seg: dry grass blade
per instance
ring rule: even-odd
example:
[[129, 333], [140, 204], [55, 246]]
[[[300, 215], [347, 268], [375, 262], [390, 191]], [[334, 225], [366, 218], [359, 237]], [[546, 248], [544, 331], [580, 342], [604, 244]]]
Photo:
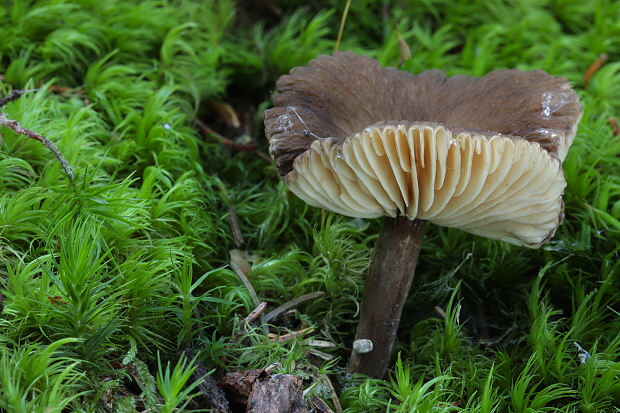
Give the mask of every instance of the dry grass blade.
[[400, 68], [404, 62], [412, 58], [411, 51], [407, 43], [403, 38], [399, 30], [397, 28], [397, 34], [399, 50], [399, 55], [400, 55], [398, 63], [396, 66], [396, 70]]
[[230, 225], [236, 245], [239, 249], [245, 242], [238, 221], [234, 206], [230, 205], [228, 208]]
[[[240, 279], [250, 294], [255, 306], [259, 307], [261, 303], [251, 283], [244, 273], [240, 269], [235, 263], [236, 262], [231, 261], [230, 266]], [[265, 334], [270, 334], [266, 322], [265, 316], [261, 312], [260, 316], [261, 326]]]
[[608, 120], [610, 124], [614, 138], [620, 135], [620, 126], [617, 119], [613, 117], [610, 116]]
[[342, 17], [338, 35], [335, 47], [334, 48], [334, 52], [338, 50], [341, 40], [346, 20], [351, 2], [351, 0], [347, 0], [344, 11]]
[[308, 348], [307, 353], [315, 356], [327, 361], [332, 360], [335, 358], [335, 357], [331, 355], [320, 351], [315, 349], [309, 349]]
[[336, 413], [342, 413], [343, 411], [342, 407], [339, 400], [338, 396], [328, 375], [324, 373], [324, 379], [328, 386], [330, 391], [330, 399], [332, 402], [336, 411]]
[[231, 126], [235, 128], [241, 128], [241, 123], [235, 111], [230, 104], [222, 102], [207, 102], [207, 106], [211, 108], [226, 124]]
[[589, 66], [584, 76], [583, 84], [584, 88], [588, 85], [590, 80], [595, 73], [606, 63], [608, 58], [607, 54], [603, 53]]
[[266, 322], [269, 322], [290, 309], [305, 302], [314, 300], [321, 297], [326, 296], [324, 292], [319, 291], [319, 292], [310, 293], [296, 298], [278, 307], [266, 315], [265, 318]]

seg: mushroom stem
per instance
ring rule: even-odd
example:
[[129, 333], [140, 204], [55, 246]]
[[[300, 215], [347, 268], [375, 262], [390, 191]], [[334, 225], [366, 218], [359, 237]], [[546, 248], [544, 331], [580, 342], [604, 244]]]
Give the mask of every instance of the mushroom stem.
[[371, 340], [373, 349], [362, 354], [354, 348], [347, 368], [350, 373], [360, 373], [377, 378], [383, 378], [387, 369], [405, 301], [413, 279], [424, 230], [425, 221], [418, 219], [412, 221], [403, 216], [393, 218], [386, 218], [383, 228], [374, 248], [367, 277], [363, 300], [361, 306], [359, 322], [355, 340]]

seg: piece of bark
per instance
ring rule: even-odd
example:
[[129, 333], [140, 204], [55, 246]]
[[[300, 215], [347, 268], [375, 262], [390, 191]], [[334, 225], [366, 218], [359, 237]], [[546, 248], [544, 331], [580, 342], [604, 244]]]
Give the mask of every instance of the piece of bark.
[[220, 381], [220, 386], [226, 393], [231, 401], [237, 404], [247, 405], [255, 383], [261, 378], [266, 377], [265, 369], [253, 369], [248, 371], [227, 373]]
[[198, 386], [198, 388], [206, 402], [206, 406], [212, 413], [231, 413], [231, 409], [225, 394], [217, 385], [216, 381], [210, 376], [206, 376]]
[[[232, 413], [228, 400], [223, 390], [218, 387], [216, 381], [212, 378], [208, 369], [201, 363], [196, 360], [194, 362], [197, 367], [196, 370], [192, 373], [191, 380], [196, 381], [201, 380], [197, 390], [199, 390], [203, 399], [199, 404], [209, 409], [210, 412], [215, 413]], [[189, 360], [193, 358], [193, 352], [186, 348], [185, 353]]]
[[308, 413], [309, 411], [304, 401], [302, 386], [302, 380], [298, 376], [281, 374], [275, 374], [267, 380], [255, 383], [253, 390], [250, 396], [246, 412], [249, 413]]

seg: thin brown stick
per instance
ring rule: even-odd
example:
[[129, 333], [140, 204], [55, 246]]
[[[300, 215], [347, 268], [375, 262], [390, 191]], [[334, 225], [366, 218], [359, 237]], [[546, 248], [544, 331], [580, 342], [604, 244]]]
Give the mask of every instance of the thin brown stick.
[[318, 292], [310, 293], [296, 298], [278, 307], [272, 311], [268, 313], [265, 317], [266, 322], [269, 322], [288, 310], [301, 304], [305, 302], [314, 300], [321, 297], [325, 296], [325, 293], [321, 291]]
[[221, 145], [228, 147], [234, 150], [250, 152], [265, 160], [266, 161], [271, 163], [272, 161], [271, 157], [261, 152], [257, 148], [257, 144], [254, 140], [247, 144], [241, 144], [237, 143], [230, 139], [224, 137], [216, 132], [199, 119], [194, 119], [194, 120], [200, 131], [204, 136], [212, 136], [216, 138]]
[[233, 148], [242, 148], [246, 150], [248, 149], [247, 146], [238, 145], [232, 140], [228, 139], [216, 132], [199, 119], [195, 118], [195, 122], [201, 132], [205, 136], [210, 135], [214, 137], [218, 140], [220, 144]]
[[244, 319], [245, 323], [249, 324], [256, 320], [264, 311], [267, 305], [267, 303], [263, 301]]
[[[310, 327], [304, 329], [287, 334], [281, 336], [277, 338], [277, 342], [279, 343], [292, 339], [299, 337], [305, 334], [309, 334], [315, 331], [315, 329]], [[275, 338], [273, 338], [272, 341], [275, 341]]]
[[338, 51], [338, 50], [341, 40], [346, 20], [351, 2], [351, 0], [347, 0], [344, 11], [342, 17], [338, 35], [337, 38], [336, 44], [334, 50], [334, 52]]
[[608, 58], [607, 54], [603, 53], [589, 66], [584, 76], [583, 84], [584, 88], [587, 87], [592, 76], [606, 63]]
[[75, 94], [79, 95], [83, 95], [87, 92], [82, 88], [74, 88], [65, 86], [51, 85], [48, 88], [51, 92], [60, 94], [69, 92]]
[[9, 128], [17, 133], [38, 141], [44, 144], [55, 156], [65, 171], [69, 178], [71, 184], [73, 185], [75, 177], [72, 168], [60, 151], [50, 139], [34, 131], [24, 128], [16, 121], [8, 119], [4, 114], [0, 113], [0, 124]]
[[40, 89], [17, 89], [19, 90], [14, 90], [10, 92], [6, 97], [0, 98], [0, 106], [3, 106], [10, 102], [15, 100], [22, 96], [22, 95], [26, 93], [38, 91]]

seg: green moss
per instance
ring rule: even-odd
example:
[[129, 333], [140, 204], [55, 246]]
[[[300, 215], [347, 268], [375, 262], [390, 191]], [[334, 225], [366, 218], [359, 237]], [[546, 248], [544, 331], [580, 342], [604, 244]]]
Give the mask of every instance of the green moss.
[[[134, 399], [123, 396], [128, 387], [152, 408], [162, 396], [168, 412], [184, 405], [191, 388], [182, 389], [198, 362], [219, 370], [262, 368], [278, 362], [277, 371], [304, 376], [309, 394], [329, 399], [324, 373], [344, 388], [340, 399], [346, 411], [598, 412], [619, 410], [620, 286], [620, 139], [614, 137], [609, 119], [620, 115], [620, 3], [607, 0], [561, 1], [353, 1], [340, 47], [374, 57], [390, 67], [399, 63], [398, 32], [414, 55], [400, 67], [414, 73], [435, 67], [448, 73], [478, 76], [499, 68], [540, 69], [570, 80], [586, 110], [566, 161], [565, 220], [553, 240], [538, 250], [528, 250], [445, 228], [429, 226], [399, 333], [389, 381], [348, 378], [343, 372], [354, 332], [366, 265], [381, 222], [352, 220], [310, 207], [288, 192], [272, 164], [254, 151], [267, 152], [261, 117], [279, 75], [333, 49], [345, 1], [325, 0], [302, 6], [293, 1], [251, 2], [180, 0], [146, 1], [37, 0], [0, 3], [0, 97], [18, 88], [39, 88], [0, 108], [4, 115], [53, 140], [76, 172], [74, 186], [47, 147], [4, 128], [0, 129], [0, 287], [5, 300], [0, 322], [0, 411], [104, 411], [107, 402], [116, 411], [136, 411]], [[307, 327], [315, 328], [311, 335], [282, 343], [270, 340], [263, 330], [240, 320], [256, 307], [251, 295], [228, 265], [233, 247], [255, 254], [247, 276], [269, 311], [299, 296], [320, 291], [325, 295], [272, 322], [271, 331], [280, 335]], [[308, 337], [333, 341], [337, 348], [320, 350], [338, 358], [328, 362], [309, 354]], [[195, 118], [234, 143], [224, 145], [212, 134], [200, 135]], [[604, 52], [608, 61], [584, 84], [586, 70]], [[198, 356], [193, 363], [173, 355], [187, 347]], [[575, 342], [593, 356], [581, 364]], [[240, 126], [223, 112], [234, 110]], [[245, 243], [239, 247], [235, 224]]]

